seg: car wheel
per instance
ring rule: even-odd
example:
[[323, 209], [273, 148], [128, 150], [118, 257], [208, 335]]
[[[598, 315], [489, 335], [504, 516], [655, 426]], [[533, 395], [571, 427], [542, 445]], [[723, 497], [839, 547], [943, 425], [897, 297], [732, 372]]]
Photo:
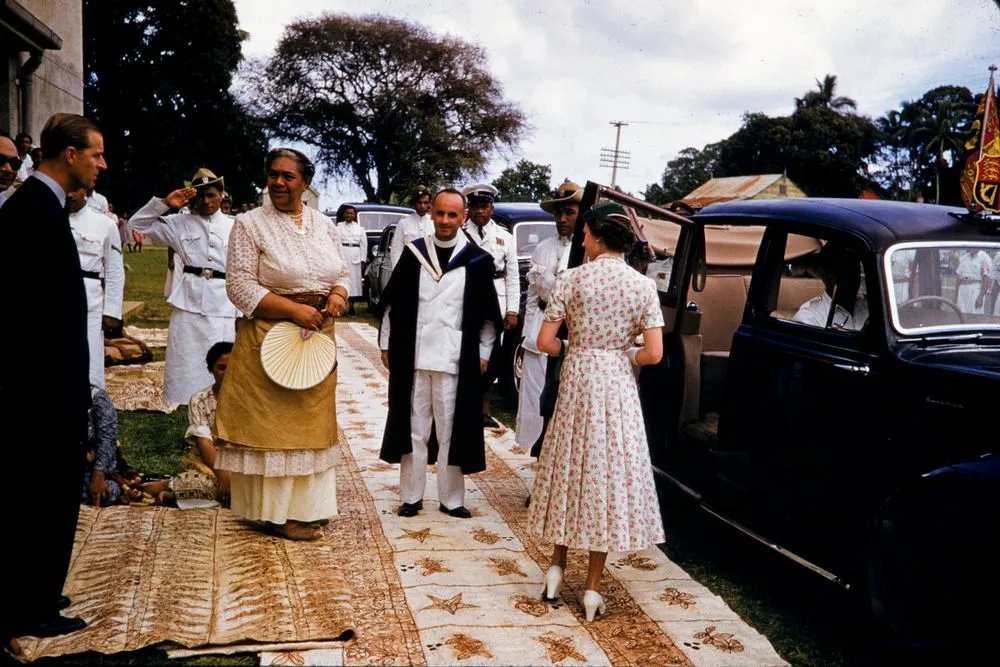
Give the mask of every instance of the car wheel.
[[512, 357], [512, 380], [515, 393], [519, 394], [523, 373], [524, 351], [523, 345], [519, 344], [516, 349]]

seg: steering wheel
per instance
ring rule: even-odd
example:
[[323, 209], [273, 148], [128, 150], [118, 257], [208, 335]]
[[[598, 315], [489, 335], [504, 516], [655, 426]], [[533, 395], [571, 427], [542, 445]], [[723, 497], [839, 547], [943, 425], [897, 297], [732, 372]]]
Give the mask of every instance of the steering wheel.
[[958, 317], [959, 323], [965, 324], [963, 312], [956, 303], [943, 297], [935, 295], [926, 295], [909, 299], [904, 301], [896, 306], [900, 310], [918, 303], [929, 302], [941, 302], [953, 309]]

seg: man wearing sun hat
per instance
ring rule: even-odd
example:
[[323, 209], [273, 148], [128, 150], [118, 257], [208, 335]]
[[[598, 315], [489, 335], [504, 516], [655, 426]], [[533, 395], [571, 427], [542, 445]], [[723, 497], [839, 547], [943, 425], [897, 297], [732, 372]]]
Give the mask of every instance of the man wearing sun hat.
[[226, 294], [226, 266], [229, 238], [234, 220], [220, 211], [224, 180], [206, 168], [199, 168], [184, 188], [177, 189], [162, 199], [154, 197], [130, 219], [132, 229], [147, 235], [150, 243], [170, 247], [174, 252], [174, 270], [180, 274], [174, 281], [168, 301], [173, 307], [168, 330], [164, 394], [169, 403], [186, 404], [192, 395], [212, 383], [213, 379], [205, 368], [204, 359], [209, 348], [218, 341], [233, 341], [235, 337], [235, 320], [239, 313]]
[[[493, 258], [494, 268], [493, 278], [501, 312], [504, 316], [503, 326], [505, 331], [509, 331], [517, 326], [520, 297], [520, 283], [518, 265], [513, 236], [492, 219], [494, 200], [498, 192], [495, 187], [487, 183], [479, 183], [466, 187], [463, 192], [467, 199], [468, 213], [464, 229], [471, 240]], [[490, 415], [490, 403], [492, 383], [497, 374], [496, 369], [491, 367], [484, 378], [486, 386], [483, 401], [483, 419], [485, 428], [500, 426]]]
[[545, 382], [548, 357], [539, 351], [536, 345], [538, 335], [544, 316], [544, 310], [557, 278], [568, 266], [570, 243], [577, 221], [583, 188], [567, 179], [554, 194], [554, 198], [540, 203], [542, 209], [554, 216], [558, 235], [543, 240], [535, 247], [527, 277], [528, 282], [522, 346], [524, 352], [516, 426], [516, 443], [529, 451], [542, 433], [543, 419], [540, 412], [539, 401]]

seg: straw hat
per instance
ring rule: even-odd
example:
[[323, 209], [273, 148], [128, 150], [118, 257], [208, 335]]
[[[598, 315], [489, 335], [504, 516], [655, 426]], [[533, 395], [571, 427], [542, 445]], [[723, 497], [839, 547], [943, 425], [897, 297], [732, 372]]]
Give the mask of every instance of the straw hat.
[[210, 170], [204, 167], [197, 170], [190, 181], [185, 181], [185, 187], [191, 187], [200, 188], [205, 186], [218, 184], [217, 187], [224, 192], [224, 181], [223, 177], [218, 177]]
[[540, 207], [545, 211], [554, 215], [559, 207], [565, 204], [576, 203], [581, 202], [583, 194], [583, 189], [577, 184], [567, 179], [557, 188], [554, 199], [544, 201], [540, 203]]

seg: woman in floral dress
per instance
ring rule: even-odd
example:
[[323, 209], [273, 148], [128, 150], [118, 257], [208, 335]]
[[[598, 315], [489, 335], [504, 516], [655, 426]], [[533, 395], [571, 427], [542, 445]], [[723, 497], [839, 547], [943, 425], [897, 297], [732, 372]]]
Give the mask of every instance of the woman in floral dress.
[[[605, 609], [599, 586], [608, 551], [637, 551], [665, 540], [633, 367], [658, 363], [662, 356], [662, 317], [655, 283], [624, 263], [623, 254], [635, 241], [630, 222], [619, 205], [606, 202], [586, 213], [583, 246], [589, 262], [562, 275], [554, 288], [537, 341], [539, 350], [556, 357], [565, 345], [556, 336], [564, 320], [569, 332], [554, 415], [547, 431], [532, 494], [529, 527], [532, 533], [555, 544], [543, 597], [555, 598], [562, 580], [568, 548], [588, 549], [590, 556], [584, 605], [588, 622]], [[643, 348], [633, 347], [638, 334], [643, 334]]]

